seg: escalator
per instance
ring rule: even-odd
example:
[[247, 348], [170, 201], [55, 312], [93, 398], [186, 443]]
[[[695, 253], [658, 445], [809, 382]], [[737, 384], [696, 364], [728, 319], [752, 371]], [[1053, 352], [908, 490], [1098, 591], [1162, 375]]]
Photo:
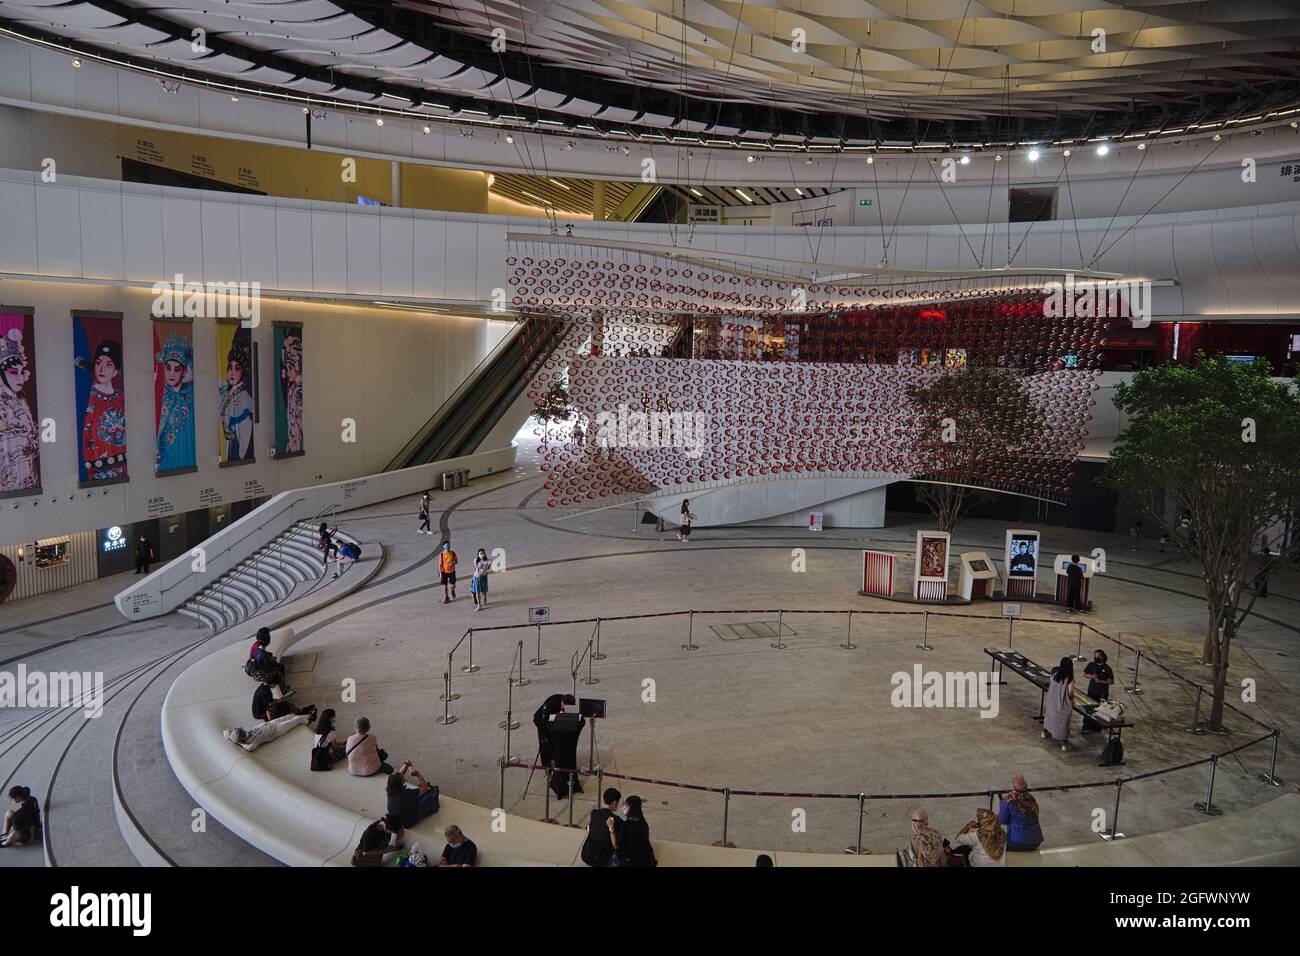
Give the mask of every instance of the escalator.
[[390, 471], [469, 454], [477, 450], [506, 413], [520, 400], [527, 387], [530, 368], [545, 360], [559, 343], [563, 334], [561, 321], [553, 317], [530, 317], [517, 323], [478, 366], [471, 373], [383, 470]]

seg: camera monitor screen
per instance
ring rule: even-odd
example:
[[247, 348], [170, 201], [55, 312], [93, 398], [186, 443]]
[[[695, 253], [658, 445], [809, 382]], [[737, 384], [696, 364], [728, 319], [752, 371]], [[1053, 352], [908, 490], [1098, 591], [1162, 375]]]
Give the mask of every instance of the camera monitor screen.
[[579, 698], [579, 714], [583, 717], [597, 719], [604, 719], [606, 715], [606, 699], [595, 699]]

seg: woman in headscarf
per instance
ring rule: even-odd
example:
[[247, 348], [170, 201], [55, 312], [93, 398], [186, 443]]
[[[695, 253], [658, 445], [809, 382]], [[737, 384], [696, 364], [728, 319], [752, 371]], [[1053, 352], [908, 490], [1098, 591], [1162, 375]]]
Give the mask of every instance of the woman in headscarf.
[[1018, 774], [1013, 777], [1013, 790], [1003, 795], [997, 819], [1006, 831], [1006, 850], [1011, 851], [1035, 851], [1044, 840], [1039, 821], [1039, 806], [1030, 793], [1024, 777]]
[[1046, 691], [1044, 705], [1043, 737], [1059, 741], [1061, 751], [1069, 750], [1068, 741], [1070, 724], [1073, 713], [1073, 700], [1074, 682], [1073, 663], [1071, 657], [1063, 657], [1058, 666], [1051, 673], [1051, 678]]
[[968, 862], [973, 867], [991, 867], [1004, 865], [1004, 857], [1007, 841], [1006, 833], [999, 822], [997, 816], [990, 810], [981, 808], [976, 811], [976, 817], [959, 830], [954, 840], [956, 844], [970, 847]]
[[929, 825], [928, 814], [922, 809], [913, 810], [911, 824], [913, 833], [910, 843], [910, 850], [915, 867], [943, 867], [947, 865], [946, 857], [944, 852], [942, 835]]

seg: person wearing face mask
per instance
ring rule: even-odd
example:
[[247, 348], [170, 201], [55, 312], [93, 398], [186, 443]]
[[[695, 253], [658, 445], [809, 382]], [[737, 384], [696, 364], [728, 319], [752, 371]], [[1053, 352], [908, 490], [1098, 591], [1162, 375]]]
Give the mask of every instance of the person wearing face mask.
[[440, 581], [444, 589], [444, 599], [442, 603], [446, 604], [455, 599], [456, 569], [458, 559], [455, 551], [451, 549], [450, 541], [444, 541], [439, 556]]
[[[1099, 702], [1108, 699], [1110, 686], [1114, 685], [1114, 677], [1113, 670], [1107, 665], [1107, 656], [1104, 650], [1097, 648], [1094, 652], [1094, 658], [1084, 669], [1084, 673], [1089, 679], [1087, 693], [1090, 698]], [[1090, 717], [1083, 720], [1082, 732], [1090, 733], [1101, 729], [1099, 724]]]
[[488, 577], [491, 563], [487, 556], [485, 549], [479, 548], [474, 561], [474, 569], [471, 581], [471, 592], [475, 605], [476, 612], [481, 610], [487, 606], [488, 586]]

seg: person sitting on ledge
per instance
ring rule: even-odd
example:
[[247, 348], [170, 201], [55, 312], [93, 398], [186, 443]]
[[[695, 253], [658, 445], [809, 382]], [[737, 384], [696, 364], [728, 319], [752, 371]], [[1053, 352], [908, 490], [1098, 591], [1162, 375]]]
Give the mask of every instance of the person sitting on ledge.
[[614, 788], [609, 788], [602, 793], [603, 806], [591, 811], [587, 835], [581, 848], [580, 857], [590, 867], [610, 867], [612, 856], [618, 848], [618, 836], [622, 821], [616, 814], [621, 798], [621, 792]]
[[455, 825], [449, 825], [444, 832], [447, 844], [438, 863], [439, 867], [473, 868], [476, 864], [477, 858], [477, 846], [465, 836], [459, 827]]
[[8, 792], [9, 798], [15, 805], [14, 809], [6, 811], [3, 816], [3, 832], [0, 836], [0, 848], [21, 844], [29, 844], [35, 842], [41, 827], [40, 809], [37, 799], [31, 795], [30, 789], [24, 786], [12, 786]]
[[625, 817], [618, 833], [618, 849], [624, 867], [655, 867], [657, 863], [650, 840], [650, 831], [642, 809], [642, 798], [635, 795], [627, 797]]
[[944, 852], [942, 835], [929, 825], [928, 814], [922, 809], [916, 809], [911, 816], [911, 823], [913, 834], [910, 841], [909, 851], [914, 867], [943, 867], [948, 864]]
[[[410, 760], [405, 760], [397, 771], [389, 775], [386, 788], [388, 813], [398, 818], [405, 828], [414, 827], [419, 821], [438, 812], [439, 808], [439, 788], [430, 785], [427, 780], [413, 765]], [[405, 777], [408, 773], [417, 781], [418, 787], [407, 787]]]
[[1013, 777], [1013, 789], [1002, 797], [998, 814], [998, 821], [1006, 830], [1007, 839], [1006, 849], [1014, 853], [1037, 850], [1044, 840], [1039, 821], [1039, 808], [1035, 799], [1030, 794], [1024, 777], [1018, 774]]
[[756, 857], [755, 866], [757, 868], [771, 868], [775, 866], [774, 862], [771, 856], [766, 854], [761, 854]]
[[329, 748], [331, 763], [337, 762], [345, 757], [345, 745], [338, 737], [335, 725], [336, 714], [334, 708], [329, 708], [320, 713], [316, 728], [317, 735], [316, 746]]
[[249, 653], [250, 669], [255, 676], [264, 683], [280, 687], [281, 697], [288, 696], [290, 690], [285, 680], [285, 667], [268, 648], [271, 639], [270, 628], [263, 627], [258, 630]]
[[240, 746], [246, 751], [251, 752], [264, 744], [281, 736], [296, 726], [309, 723], [308, 715], [302, 714], [289, 714], [257, 725], [251, 729], [237, 728], [223, 730], [223, 738]]
[[390, 813], [366, 827], [351, 858], [352, 865], [359, 867], [378, 867], [383, 865], [385, 855], [402, 849], [404, 845], [402, 838], [403, 830], [399, 820]]
[[311, 723], [316, 720], [317, 709], [314, 704], [301, 708], [296, 707], [285, 697], [276, 698], [270, 685], [262, 682], [254, 693], [251, 710], [253, 718], [267, 721], [271, 721], [289, 715], [306, 715]]
[[991, 867], [1004, 865], [1007, 837], [997, 817], [991, 810], [981, 808], [976, 811], [976, 817], [959, 830], [954, 840], [956, 844], [970, 848], [968, 862], [971, 867]]
[[350, 774], [358, 776], [370, 776], [377, 773], [392, 774], [394, 769], [386, 761], [386, 752], [379, 748], [376, 739], [370, 732], [370, 723], [366, 717], [359, 717], [355, 724], [356, 732], [347, 739], [345, 752], [348, 762], [348, 770]]

